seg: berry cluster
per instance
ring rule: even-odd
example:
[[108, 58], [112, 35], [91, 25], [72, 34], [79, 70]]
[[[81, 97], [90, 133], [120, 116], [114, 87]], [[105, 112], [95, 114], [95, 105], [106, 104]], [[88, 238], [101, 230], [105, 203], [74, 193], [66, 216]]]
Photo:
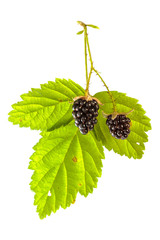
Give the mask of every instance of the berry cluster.
[[122, 139], [123, 140], [127, 138], [130, 132], [130, 122], [131, 122], [129, 118], [128, 119], [125, 115], [119, 114], [121, 115], [117, 115], [115, 119], [112, 119], [112, 115], [109, 115], [107, 119], [106, 123], [109, 127], [110, 132], [112, 136], [118, 139]]
[[88, 101], [82, 98], [79, 98], [79, 99], [75, 101], [73, 105], [73, 109], [72, 113], [73, 117], [75, 120], [75, 124], [78, 128], [79, 127], [81, 133], [85, 135], [86, 133], [87, 135], [88, 131], [93, 130], [94, 126], [97, 122], [96, 116], [97, 118], [98, 114], [98, 111], [99, 107], [98, 102], [94, 99]]

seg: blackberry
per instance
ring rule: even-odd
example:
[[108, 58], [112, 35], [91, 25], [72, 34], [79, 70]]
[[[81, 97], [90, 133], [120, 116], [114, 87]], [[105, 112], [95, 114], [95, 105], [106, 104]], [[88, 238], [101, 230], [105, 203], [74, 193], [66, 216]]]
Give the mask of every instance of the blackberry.
[[97, 120], [96, 118], [98, 115], [99, 106], [97, 101], [95, 99], [87, 101], [87, 100], [80, 98], [74, 102], [72, 109], [73, 109], [72, 113], [73, 117], [75, 120], [75, 124], [78, 128], [79, 126], [80, 132], [84, 135], [88, 133], [88, 131], [89, 131], [93, 130], [94, 126], [97, 122]]
[[123, 140], [127, 138], [130, 132], [130, 124], [131, 120], [129, 118], [122, 114], [118, 115], [117, 115], [115, 119], [112, 119], [112, 115], [109, 115], [106, 121], [107, 126], [108, 125], [110, 132], [112, 136], [118, 139], [122, 139]]

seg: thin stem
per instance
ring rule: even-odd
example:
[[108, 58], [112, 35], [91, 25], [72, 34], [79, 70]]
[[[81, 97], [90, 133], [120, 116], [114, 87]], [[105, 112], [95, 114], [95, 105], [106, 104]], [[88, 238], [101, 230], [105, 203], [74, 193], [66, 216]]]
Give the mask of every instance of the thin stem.
[[[88, 74], [87, 59], [87, 28], [88, 27], [84, 26], [84, 44], [85, 58], [85, 65], [86, 79], [86, 85], [88, 85]], [[84, 95], [88, 95], [89, 88], [90, 87], [86, 88], [86, 94]]]
[[105, 82], [101, 76], [95, 68], [93, 68], [93, 70], [101, 80], [106, 88], [110, 97], [113, 104], [113, 109], [115, 113], [116, 111], [116, 106], [115, 101], [112, 94], [109, 89]]
[[93, 63], [91, 55], [91, 53], [89, 45], [88, 37], [87, 30], [86, 33], [86, 43], [88, 50], [90, 61], [91, 65], [89, 75], [86, 86], [86, 93], [84, 94], [88, 95], [89, 93], [89, 85], [91, 77], [91, 76], [93, 69]]
[[87, 85], [87, 90], [89, 88], [89, 84], [90, 82], [91, 76], [93, 69], [94, 68], [91, 68], [89, 74]]
[[88, 37], [87, 35], [87, 39], [85, 40], [87, 40], [87, 44], [89, 56], [91, 65], [91, 69], [93, 69], [93, 62], [91, 54], [89, 42]]
[[88, 37], [87, 30], [87, 25], [84, 23], [80, 21], [77, 21], [77, 23], [81, 25], [84, 29], [84, 47], [85, 61], [85, 65], [86, 81], [86, 85], [85, 96], [88, 96], [89, 94], [89, 83], [91, 75], [91, 73], [89, 73], [89, 79], [88, 77], [88, 73], [87, 58], [87, 35]]
[[[90, 49], [88, 37], [87, 35], [87, 44], [89, 56], [91, 64], [91, 69], [90, 73], [92, 73], [93, 70], [101, 80], [106, 88], [113, 104], [113, 109], [115, 113], [116, 111], [116, 105], [113, 97], [112, 94], [109, 89], [105, 82], [98, 72], [93, 66], [93, 62]], [[89, 77], [88, 82], [90, 79]]]
[[[89, 94], [89, 85], [92, 73], [94, 71], [101, 80], [106, 88], [111, 99], [113, 106], [113, 111], [116, 112], [116, 106], [115, 101], [112, 94], [109, 89], [105, 82], [97, 70], [94, 68], [93, 63], [90, 47], [88, 38], [87, 29], [87, 25], [84, 23], [80, 21], [78, 21], [78, 25], [79, 23], [84, 29], [84, 42], [85, 58], [85, 64], [86, 80], [86, 85], [85, 96], [88, 96]], [[89, 75], [88, 77], [87, 57], [87, 50], [88, 48], [88, 52], [91, 65]]]

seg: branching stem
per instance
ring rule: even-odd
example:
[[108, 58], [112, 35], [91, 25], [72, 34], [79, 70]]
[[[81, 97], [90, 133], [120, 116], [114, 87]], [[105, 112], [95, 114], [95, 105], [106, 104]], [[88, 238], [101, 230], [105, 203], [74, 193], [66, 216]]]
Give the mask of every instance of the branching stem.
[[[85, 64], [86, 80], [86, 85], [85, 96], [88, 96], [89, 94], [89, 85], [92, 73], [94, 71], [101, 80], [106, 88], [107, 90], [113, 105], [113, 111], [116, 112], [116, 106], [115, 101], [112, 94], [109, 89], [105, 82], [97, 70], [94, 68], [93, 63], [90, 47], [88, 37], [87, 29], [87, 25], [80, 21], [77, 22], [84, 28], [84, 43], [85, 59]], [[89, 75], [88, 77], [87, 55], [87, 48], [88, 50], [89, 58], [91, 66], [90, 65], [90, 70]]]

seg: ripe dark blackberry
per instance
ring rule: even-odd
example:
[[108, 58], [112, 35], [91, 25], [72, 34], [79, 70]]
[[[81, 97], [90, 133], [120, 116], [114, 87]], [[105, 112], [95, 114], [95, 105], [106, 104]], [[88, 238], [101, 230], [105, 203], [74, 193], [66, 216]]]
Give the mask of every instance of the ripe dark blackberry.
[[112, 115], [109, 115], [106, 121], [107, 126], [108, 125], [110, 132], [112, 136], [118, 139], [122, 139], [123, 140], [127, 138], [130, 132], [130, 122], [131, 122], [129, 118], [122, 114], [118, 115], [117, 115], [115, 119], [112, 119]]
[[73, 117], [75, 120], [75, 124], [78, 128], [79, 127], [81, 133], [85, 135], [86, 134], [90, 131], [93, 130], [94, 126], [97, 122], [97, 120], [96, 118], [98, 115], [99, 106], [97, 101], [95, 99], [89, 100], [88, 101], [82, 98], [80, 98], [74, 102], [72, 109], [73, 109], [72, 113]]

